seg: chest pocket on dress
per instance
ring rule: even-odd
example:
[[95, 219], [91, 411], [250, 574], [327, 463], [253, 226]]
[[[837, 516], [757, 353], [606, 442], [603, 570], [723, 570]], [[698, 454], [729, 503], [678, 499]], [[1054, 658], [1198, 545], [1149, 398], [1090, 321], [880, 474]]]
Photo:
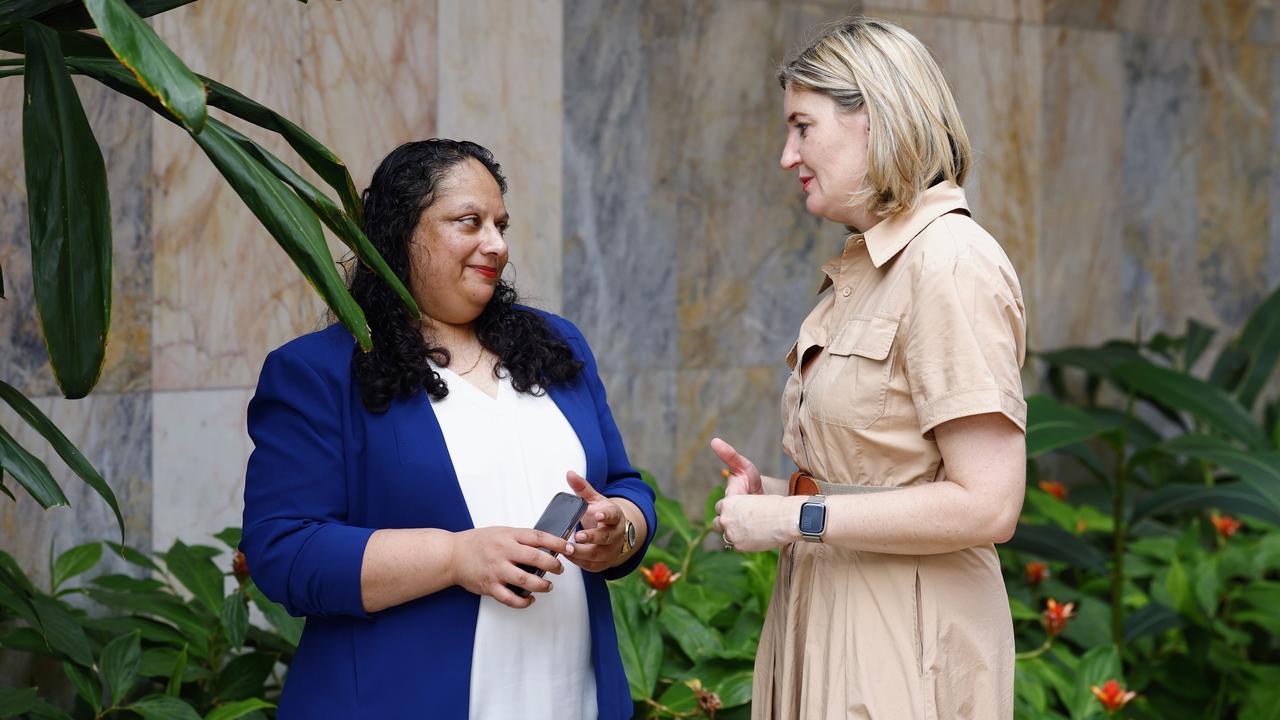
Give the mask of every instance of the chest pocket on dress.
[[814, 397], [813, 408], [816, 418], [825, 422], [856, 429], [867, 428], [884, 413], [887, 390], [892, 374], [891, 352], [899, 323], [898, 319], [862, 316], [851, 318], [835, 337], [828, 348], [829, 357], [812, 389], [821, 397]]

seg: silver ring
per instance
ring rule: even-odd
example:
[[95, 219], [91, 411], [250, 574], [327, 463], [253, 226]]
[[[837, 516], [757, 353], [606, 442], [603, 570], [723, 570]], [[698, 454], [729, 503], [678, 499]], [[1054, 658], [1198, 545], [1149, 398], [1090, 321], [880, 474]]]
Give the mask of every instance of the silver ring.
[[734, 550], [734, 546], [732, 542], [728, 540], [726, 534], [722, 533], [722, 539], [724, 543], [724, 550]]

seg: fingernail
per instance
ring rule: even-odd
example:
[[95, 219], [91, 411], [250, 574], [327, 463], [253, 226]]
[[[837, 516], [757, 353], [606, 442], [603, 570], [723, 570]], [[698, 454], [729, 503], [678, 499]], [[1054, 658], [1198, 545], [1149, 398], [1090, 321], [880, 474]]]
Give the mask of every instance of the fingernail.
[[566, 545], [566, 548], [564, 554], [567, 555], [572, 555], [574, 551], [574, 547], [571, 543]]

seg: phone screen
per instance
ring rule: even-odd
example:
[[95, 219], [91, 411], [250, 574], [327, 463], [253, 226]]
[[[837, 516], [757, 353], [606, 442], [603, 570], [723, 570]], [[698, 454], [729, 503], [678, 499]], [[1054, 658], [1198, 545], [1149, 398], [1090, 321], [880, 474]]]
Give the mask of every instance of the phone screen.
[[[586, 510], [587, 504], [584, 500], [572, 494], [561, 492], [554, 496], [535, 525], [534, 529], [567, 539], [575, 529]], [[546, 573], [543, 569], [520, 564], [516, 565], [523, 570], [541, 577]], [[511, 585], [506, 586], [521, 597], [528, 597], [529, 590]], [[557, 553], [543, 549], [554, 557]]]

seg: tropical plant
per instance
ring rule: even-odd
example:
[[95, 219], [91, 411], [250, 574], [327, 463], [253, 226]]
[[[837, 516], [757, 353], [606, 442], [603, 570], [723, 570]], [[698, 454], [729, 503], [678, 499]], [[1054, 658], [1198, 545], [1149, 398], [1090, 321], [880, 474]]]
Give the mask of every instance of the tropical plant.
[[[226, 552], [216, 547], [175, 542], [169, 550], [152, 557], [113, 543], [87, 543], [51, 558], [48, 590], [36, 588], [10, 555], [0, 552], [0, 648], [45, 658], [59, 666], [76, 695], [70, 714], [52, 702], [46, 688], [16, 687], [0, 689], [0, 718], [20, 716], [43, 720], [141, 717], [147, 720], [261, 720], [271, 715], [283, 681], [283, 671], [291, 659], [301, 634], [303, 620], [289, 616], [283, 607], [266, 599], [249, 578], [242, 555], [235, 551], [241, 534], [238, 528], [228, 528], [216, 536], [234, 551], [231, 561], [216, 563]], [[101, 560], [104, 545], [139, 568], [145, 579], [123, 574], [104, 574], [82, 582]], [[272, 630], [249, 623], [249, 605], [259, 608]], [[107, 610], [106, 614], [83, 611], [86, 599]], [[237, 586], [224, 595], [225, 575], [232, 575]]]
[[616, 628], [637, 717], [711, 717], [725, 719], [749, 717], [752, 670], [761, 627], [771, 593], [779, 553], [775, 552], [746, 554], [706, 548], [716, 503], [723, 497], [723, 487], [709, 495], [701, 521], [690, 521], [679, 502], [665, 496], [648, 473], [642, 473], [657, 495], [656, 504], [659, 531], [645, 556], [645, 568], [609, 585]]
[[[194, 0], [3, 0], [0, 4], [0, 49], [13, 55], [0, 61], [0, 76], [24, 78], [23, 134], [33, 290], [53, 376], [66, 398], [82, 398], [91, 392], [101, 375], [110, 327], [113, 252], [109, 196], [104, 160], [71, 77], [81, 74], [141, 103], [186, 130], [363, 348], [371, 347], [370, 332], [361, 309], [347, 291], [326, 244], [322, 224], [395, 289], [407, 307], [417, 314], [417, 305], [361, 231], [362, 206], [348, 170], [335, 154], [287, 118], [216, 81], [194, 73], [165, 45], [143, 19], [190, 3]], [[0, 396], [47, 441], [70, 468], [111, 506], [123, 534], [123, 521], [114, 492], [66, 436], [16, 389], [0, 380]], [[6, 472], [45, 508], [69, 502], [45, 464], [0, 427], [0, 491], [14, 497], [3, 481]], [[278, 133], [338, 198], [336, 202], [272, 154], [228, 124], [208, 114], [209, 105], [250, 124]], [[3, 272], [0, 268], [0, 298], [4, 297]]]
[[[1052, 395], [1029, 397], [1029, 485], [1021, 525], [1002, 555], [1021, 647], [1017, 687], [1019, 717], [1083, 719], [1104, 712], [1127, 712], [1133, 717], [1178, 719], [1234, 717], [1253, 719], [1280, 717], [1280, 450], [1280, 404], [1273, 400], [1257, 412], [1280, 359], [1280, 294], [1278, 290], [1262, 303], [1212, 363], [1202, 362], [1216, 332], [1192, 320], [1184, 333], [1042, 353]], [[1075, 481], [1063, 483], [1055, 474], [1072, 475]]]

